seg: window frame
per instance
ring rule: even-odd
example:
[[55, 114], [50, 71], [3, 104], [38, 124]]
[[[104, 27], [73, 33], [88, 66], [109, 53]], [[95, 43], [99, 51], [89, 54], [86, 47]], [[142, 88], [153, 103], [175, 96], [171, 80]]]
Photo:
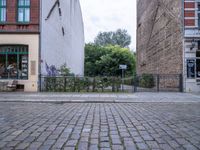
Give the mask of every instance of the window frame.
[[[6, 78], [0, 78], [1, 81], [1, 79], [6, 80], [14, 79], [19, 80], [28, 80], [29, 78], [29, 49], [28, 45], [0, 45], [2, 47], [4, 47], [4, 51], [2, 53], [0, 50], [0, 55], [5, 55], [5, 66], [7, 69], [8, 65], [8, 56], [11, 55], [16, 55], [17, 59], [17, 68], [19, 68], [20, 56], [25, 55], [27, 55], [27, 77], [21, 78], [19, 76], [19, 72], [17, 72], [17, 74], [16, 78], [9, 78], [9, 76]], [[20, 52], [19, 49], [22, 48], [26, 49], [26, 51], [24, 52]], [[15, 50], [14, 52], [7, 50], [11, 48], [14, 48]]]
[[200, 57], [196, 57], [196, 62], [195, 66], [196, 64], [195, 69], [196, 73], [195, 71], [196, 77], [196, 79], [200, 79], [200, 76], [197, 75], [198, 71], [197, 73], [197, 60], [200, 60]]
[[[0, 0], [0, 23], [5, 23], [7, 19], [7, 0], [5, 0], [5, 5], [2, 5], [2, 1], [4, 0]], [[2, 11], [1, 13], [2, 9], [5, 9], [5, 20], [1, 20], [3, 19], [2, 16]]]
[[[27, 24], [30, 23], [31, 19], [31, 0], [29, 0], [29, 5], [25, 5], [25, 1], [27, 0], [22, 0], [23, 1], [23, 5], [19, 5], [19, 2], [20, 0], [17, 0], [17, 18], [16, 18], [18, 23], [23, 23]], [[23, 21], [19, 21], [19, 9], [23, 9]], [[25, 15], [26, 17], [25, 13], [26, 15], [26, 9], [29, 9], [29, 21], [24, 20], [26, 19]]]

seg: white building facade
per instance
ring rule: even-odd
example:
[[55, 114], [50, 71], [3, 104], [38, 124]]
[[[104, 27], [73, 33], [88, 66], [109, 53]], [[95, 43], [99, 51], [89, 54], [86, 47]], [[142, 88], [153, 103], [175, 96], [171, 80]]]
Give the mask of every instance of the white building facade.
[[41, 51], [40, 55], [41, 59], [41, 75], [50, 75], [54, 71], [48, 68], [54, 68], [59, 69], [64, 63], [70, 70], [70, 71], [76, 75], [84, 75], [84, 31], [82, 15], [80, 4], [79, 0], [41, 0]]
[[70, 68], [70, 71], [76, 75], [84, 75], [84, 32], [82, 14], [79, 0], [6, 0], [0, 0], [0, 91], [6, 91], [8, 83], [16, 83], [16, 91], [35, 92], [40, 91], [41, 83], [41, 76], [55, 76], [59, 75], [59, 70], [62, 65], [66, 64], [67, 68]]

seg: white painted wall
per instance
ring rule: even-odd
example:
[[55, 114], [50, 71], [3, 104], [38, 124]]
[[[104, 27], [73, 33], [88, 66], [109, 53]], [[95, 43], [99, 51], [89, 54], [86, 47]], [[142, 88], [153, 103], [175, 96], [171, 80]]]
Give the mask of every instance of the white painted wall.
[[[41, 23], [41, 60], [42, 58], [41, 65], [41, 71], [42, 75], [46, 75], [46, 71], [45, 62], [49, 65], [55, 65], [58, 69], [62, 64], [66, 63], [73, 73], [77, 75], [84, 75], [84, 31], [82, 15], [81, 9], [80, 5], [79, 0], [60, 0], [60, 5], [62, 16], [59, 16], [58, 6], [55, 7], [51, 15], [47, 21], [46, 19], [49, 13], [56, 0], [41, 0], [42, 6], [42, 10], [41, 14], [42, 18]], [[62, 31], [63, 26], [65, 33], [64, 37]]]

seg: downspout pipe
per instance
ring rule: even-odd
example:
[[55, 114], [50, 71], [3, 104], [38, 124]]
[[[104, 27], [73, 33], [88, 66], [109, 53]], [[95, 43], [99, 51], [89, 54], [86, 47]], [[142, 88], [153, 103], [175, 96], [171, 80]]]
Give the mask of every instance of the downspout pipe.
[[42, 40], [41, 39], [42, 25], [42, 0], [40, 0], [40, 4], [39, 17], [40, 17], [39, 22], [39, 51], [38, 55], [39, 53], [38, 58], [38, 62], [39, 60], [38, 65], [38, 76], [39, 80], [38, 83], [39, 81], [38, 86], [38, 92], [41, 92], [42, 89], [41, 88], [42, 84], [41, 79], [41, 44]]
[[182, 78], [183, 82], [182, 80], [183, 83], [182, 84], [183, 88], [182, 86], [183, 90], [183, 92], [186, 92], [186, 83], [185, 68], [186, 68], [185, 63], [185, 32], [184, 17], [184, 11], [185, 7], [184, 2], [186, 0], [182, 0], [182, 11], [181, 15], [182, 23], [182, 39], [183, 45], [182, 43], [183, 47], [182, 54], [183, 55], [182, 62], [183, 60], [182, 76], [183, 76]]

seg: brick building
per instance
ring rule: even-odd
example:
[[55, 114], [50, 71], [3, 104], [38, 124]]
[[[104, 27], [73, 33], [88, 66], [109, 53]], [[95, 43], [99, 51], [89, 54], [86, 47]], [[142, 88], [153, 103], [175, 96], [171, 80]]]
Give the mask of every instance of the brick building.
[[137, 71], [138, 74], [148, 73], [153, 74], [183, 74], [184, 91], [189, 92], [200, 92], [200, 57], [199, 53], [200, 49], [200, 34], [199, 30], [200, 24], [200, 3], [196, 0], [166, 0], [168, 1], [160, 0], [138, 0], [137, 7], [138, 16], [137, 19]]
[[83, 75], [84, 69], [84, 40], [83, 23], [80, 5], [78, 0], [69, 1], [63, 0], [48, 1], [44, 0], [0, 0], [0, 82], [5, 82], [17, 80], [17, 88], [26, 91], [38, 91], [41, 81], [39, 76], [46, 75], [59, 75], [55, 69], [59, 69], [60, 66], [66, 63], [73, 73], [77, 75]]
[[1, 80], [18, 80], [18, 88], [24, 89], [26, 91], [37, 91], [38, 74], [39, 50], [39, 44], [40, 24], [39, 26], [40, 18], [40, 0], [0, 0], [0, 76]]

